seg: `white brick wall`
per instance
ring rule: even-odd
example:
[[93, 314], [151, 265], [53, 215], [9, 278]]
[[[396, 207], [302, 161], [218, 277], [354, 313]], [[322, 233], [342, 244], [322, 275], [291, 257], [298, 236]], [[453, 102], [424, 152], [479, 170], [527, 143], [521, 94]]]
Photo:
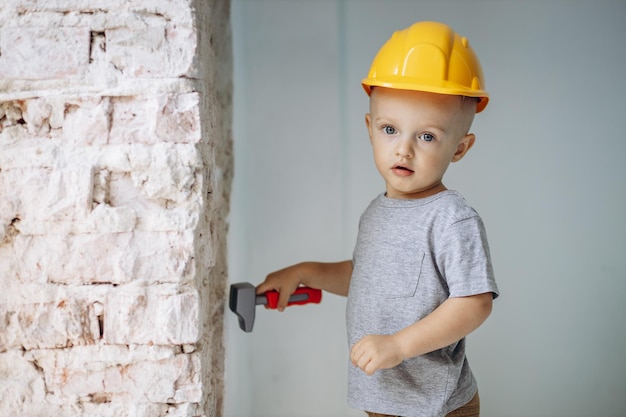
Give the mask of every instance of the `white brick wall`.
[[228, 0], [4, 0], [0, 12], [0, 416], [222, 416], [224, 346], [222, 323], [226, 286], [226, 220], [232, 172], [231, 135], [231, 45]]

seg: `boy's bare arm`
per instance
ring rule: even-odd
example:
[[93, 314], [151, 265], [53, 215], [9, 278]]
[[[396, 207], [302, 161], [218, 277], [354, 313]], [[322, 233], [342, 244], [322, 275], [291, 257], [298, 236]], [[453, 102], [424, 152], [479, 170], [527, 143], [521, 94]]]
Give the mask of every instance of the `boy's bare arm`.
[[266, 278], [264, 282], [257, 286], [257, 294], [271, 290], [275, 290], [279, 292], [278, 310], [282, 312], [287, 305], [289, 296], [296, 290], [299, 285], [304, 285], [309, 287], [323, 290], [338, 295], [347, 296], [352, 272], [352, 260], [331, 263], [313, 262], [307, 262], [299, 263], [269, 274]]
[[452, 344], [466, 336], [481, 325], [491, 313], [493, 296], [491, 292], [472, 296], [450, 298], [429, 315], [424, 318], [392, 335], [370, 335], [363, 338], [352, 347], [351, 354], [351, 359], [354, 365], [360, 368], [369, 375], [373, 374], [376, 370], [394, 367], [406, 359], [425, 354]]

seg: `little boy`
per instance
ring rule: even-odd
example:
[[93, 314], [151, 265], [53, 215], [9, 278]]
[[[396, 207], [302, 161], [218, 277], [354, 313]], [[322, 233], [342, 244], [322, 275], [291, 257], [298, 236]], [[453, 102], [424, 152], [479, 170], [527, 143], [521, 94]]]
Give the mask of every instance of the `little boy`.
[[465, 355], [465, 336], [480, 326], [489, 315], [498, 290], [494, 279], [485, 230], [481, 218], [456, 191], [447, 190], [442, 181], [449, 164], [461, 160], [474, 144], [475, 136], [469, 132], [475, 113], [483, 111], [488, 101], [480, 65], [467, 41], [443, 23], [419, 22], [392, 36], [377, 54], [363, 86], [370, 97], [370, 109], [365, 118], [376, 166], [386, 185], [386, 191], [373, 200], [361, 217], [353, 259], [335, 263], [304, 262], [270, 274], [257, 288], [258, 294], [272, 289], [280, 292], [279, 311], [284, 310], [289, 296], [300, 284], [348, 297], [346, 316], [352, 366], [349, 371], [348, 403], [353, 407], [364, 410], [371, 416], [435, 417], [452, 416], [479, 416], [479, 402], [477, 385]]

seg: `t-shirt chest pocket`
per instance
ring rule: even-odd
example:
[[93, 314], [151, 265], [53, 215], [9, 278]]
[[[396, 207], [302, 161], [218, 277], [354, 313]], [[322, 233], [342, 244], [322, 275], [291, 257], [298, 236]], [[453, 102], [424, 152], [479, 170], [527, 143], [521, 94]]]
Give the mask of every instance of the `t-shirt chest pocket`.
[[380, 252], [379, 263], [380, 261], [379, 270], [384, 271], [380, 279], [381, 296], [388, 299], [414, 297], [417, 291], [425, 255], [423, 251], [401, 250], [397, 248], [386, 247]]

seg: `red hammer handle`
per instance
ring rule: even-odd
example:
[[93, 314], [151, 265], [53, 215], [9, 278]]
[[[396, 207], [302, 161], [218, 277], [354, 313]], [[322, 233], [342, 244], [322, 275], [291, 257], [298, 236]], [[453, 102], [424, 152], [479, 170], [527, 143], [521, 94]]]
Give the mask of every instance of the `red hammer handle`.
[[[314, 289], [309, 287], [299, 287], [290, 297], [287, 306], [295, 305], [299, 305], [311, 303], [321, 303], [322, 291], [318, 289]], [[266, 308], [276, 309], [278, 305], [279, 293], [280, 292], [272, 290], [273, 291], [268, 291], [264, 294], [267, 300]]]

